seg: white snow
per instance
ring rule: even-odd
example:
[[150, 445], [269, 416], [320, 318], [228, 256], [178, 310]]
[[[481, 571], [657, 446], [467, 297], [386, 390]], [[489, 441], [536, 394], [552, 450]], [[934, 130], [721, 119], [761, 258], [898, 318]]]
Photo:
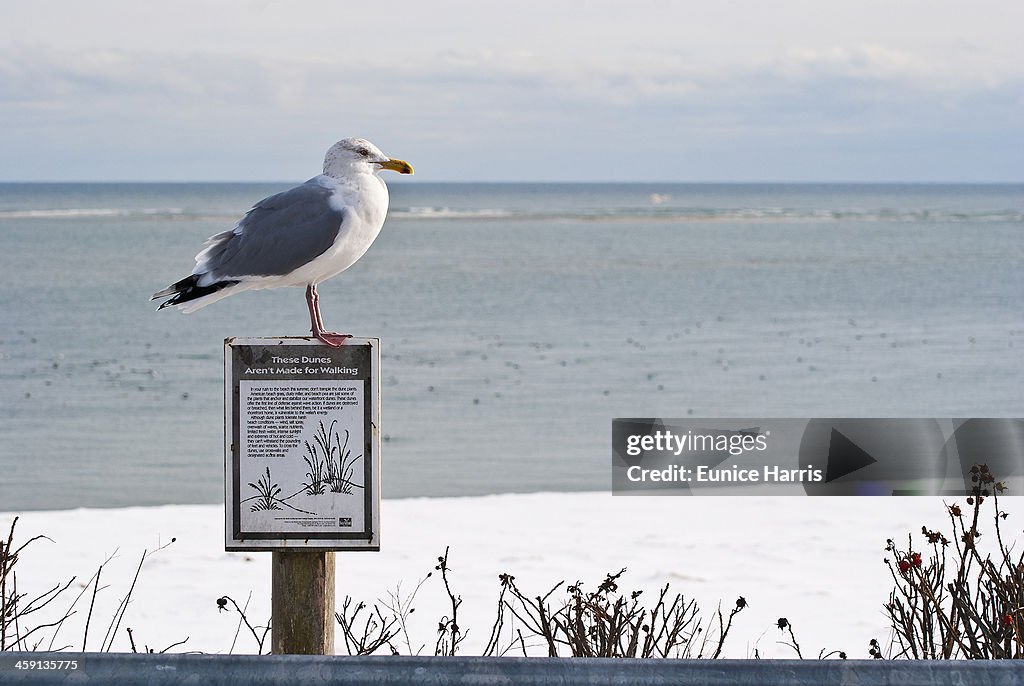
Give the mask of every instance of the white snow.
[[[886, 646], [890, 635], [882, 607], [892, 584], [883, 561], [886, 537], [903, 545], [910, 530], [918, 535], [923, 524], [949, 532], [941, 498], [679, 497], [616, 497], [603, 493], [537, 493], [478, 497], [384, 500], [382, 506], [382, 552], [337, 553], [338, 608], [346, 594], [371, 603], [401, 585], [403, 596], [413, 589], [450, 545], [451, 586], [464, 599], [458, 623], [470, 632], [461, 653], [477, 655], [489, 636], [499, 589], [498, 574], [509, 572], [527, 595], [542, 594], [561, 579], [594, 587], [609, 573], [627, 567], [620, 589], [645, 588], [647, 599], [666, 581], [710, 613], [720, 601], [726, 614], [741, 594], [750, 604], [736, 619], [726, 649], [727, 656], [795, 657], [775, 624], [779, 617], [789, 618], [805, 657], [816, 657], [820, 650], [844, 650], [852, 657], [867, 657], [868, 640], [876, 637]], [[249, 620], [264, 623], [270, 615], [270, 553], [226, 553], [223, 549], [223, 509], [218, 505], [22, 512], [15, 542], [40, 533], [53, 539], [31, 543], [17, 563], [19, 591], [37, 593], [75, 575], [83, 584], [109, 555], [117, 554], [105, 568], [89, 635], [89, 650], [97, 650], [115, 608], [128, 589], [143, 551], [177, 541], [147, 558], [114, 645], [116, 651], [130, 651], [125, 627], [131, 627], [140, 650], [144, 644], [159, 650], [188, 636], [188, 642], [172, 650], [228, 653], [237, 627], [238, 614], [217, 612], [216, 599], [227, 594], [243, 605], [251, 593]], [[415, 648], [432, 655], [438, 619], [445, 613], [447, 599], [438, 573], [420, 589], [410, 626]], [[85, 595], [54, 643], [80, 650], [89, 594]], [[256, 643], [243, 627], [234, 652], [256, 652]], [[0, 530], [5, 536], [15, 512], [0, 514]], [[1016, 511], [1015, 499], [1007, 499], [1005, 510]]]

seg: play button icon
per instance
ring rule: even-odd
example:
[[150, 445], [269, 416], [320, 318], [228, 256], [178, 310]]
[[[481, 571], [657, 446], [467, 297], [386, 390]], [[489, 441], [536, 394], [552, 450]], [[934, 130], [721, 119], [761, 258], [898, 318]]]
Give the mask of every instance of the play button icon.
[[942, 491], [945, 474], [944, 433], [935, 419], [820, 418], [810, 420], [804, 430], [799, 449], [800, 468], [822, 469], [826, 478], [819, 482], [804, 481], [803, 486], [807, 495], [939, 495]]
[[825, 478], [826, 483], [831, 482], [877, 462], [875, 459], [839, 431], [833, 427], [830, 438]]

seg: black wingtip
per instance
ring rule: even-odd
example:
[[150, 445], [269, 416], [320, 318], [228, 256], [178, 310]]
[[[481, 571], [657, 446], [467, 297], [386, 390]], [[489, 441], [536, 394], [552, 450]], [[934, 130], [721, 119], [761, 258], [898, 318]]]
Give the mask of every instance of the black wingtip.
[[200, 276], [193, 274], [158, 292], [151, 297], [151, 301], [169, 295], [169, 299], [160, 304], [157, 311], [194, 300], [239, 283], [237, 280], [226, 280], [217, 282], [204, 286], [198, 286]]

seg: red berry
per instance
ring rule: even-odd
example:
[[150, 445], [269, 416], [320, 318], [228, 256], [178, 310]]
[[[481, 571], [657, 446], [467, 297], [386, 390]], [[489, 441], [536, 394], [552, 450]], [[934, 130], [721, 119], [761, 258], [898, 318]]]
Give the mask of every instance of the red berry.
[[898, 564], [898, 566], [901, 572], [904, 573], [908, 572], [911, 566], [909, 562], [905, 560], [901, 560]]
[[922, 559], [920, 553], [915, 552], [911, 556], [911, 561], [914, 566], [920, 567], [922, 564]]

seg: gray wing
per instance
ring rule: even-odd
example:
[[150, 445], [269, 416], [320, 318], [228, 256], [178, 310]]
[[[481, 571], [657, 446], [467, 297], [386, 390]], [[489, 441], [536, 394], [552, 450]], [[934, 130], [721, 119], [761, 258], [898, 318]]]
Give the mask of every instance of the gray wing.
[[326, 251], [334, 243], [344, 218], [344, 208], [332, 206], [331, 199], [333, 189], [321, 183], [318, 176], [303, 184], [261, 200], [243, 218], [233, 230], [220, 233], [209, 239], [204, 250], [197, 255], [193, 274], [202, 275], [199, 283], [249, 276], [279, 276], [292, 272]]

